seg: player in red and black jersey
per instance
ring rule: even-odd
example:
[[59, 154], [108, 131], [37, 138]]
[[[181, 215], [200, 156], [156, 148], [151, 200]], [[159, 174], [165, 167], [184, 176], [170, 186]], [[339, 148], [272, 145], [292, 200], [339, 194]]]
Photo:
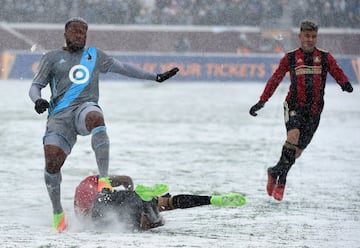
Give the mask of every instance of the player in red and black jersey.
[[331, 54], [316, 47], [318, 28], [317, 24], [308, 20], [304, 20], [301, 24], [300, 28], [299, 39], [301, 44], [300, 48], [294, 50], [287, 53], [281, 60], [277, 69], [267, 82], [259, 101], [250, 109], [250, 115], [257, 116], [256, 112], [261, 109], [273, 94], [288, 71], [290, 74], [290, 87], [284, 105], [284, 110], [285, 122], [287, 133], [287, 138], [282, 150], [281, 156], [278, 163], [273, 167], [268, 168], [268, 172], [267, 193], [272, 196], [277, 200], [282, 201], [284, 193], [287, 175], [292, 165], [311, 141], [314, 134], [318, 127], [322, 110], [324, 105], [324, 91], [328, 72], [333, 77], [340, 86], [343, 91], [352, 92], [353, 88], [348, 79]]

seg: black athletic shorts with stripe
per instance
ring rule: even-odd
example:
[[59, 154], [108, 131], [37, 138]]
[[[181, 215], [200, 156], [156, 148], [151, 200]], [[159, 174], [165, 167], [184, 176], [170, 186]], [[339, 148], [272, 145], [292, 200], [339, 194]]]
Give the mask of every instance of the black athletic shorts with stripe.
[[284, 104], [284, 116], [286, 128], [287, 132], [293, 129], [299, 129], [300, 131], [299, 141], [297, 147], [303, 150], [308, 146], [312, 139], [314, 134], [319, 126], [320, 120], [320, 114], [315, 116], [310, 115], [310, 111], [306, 111], [305, 109], [289, 109], [286, 101]]

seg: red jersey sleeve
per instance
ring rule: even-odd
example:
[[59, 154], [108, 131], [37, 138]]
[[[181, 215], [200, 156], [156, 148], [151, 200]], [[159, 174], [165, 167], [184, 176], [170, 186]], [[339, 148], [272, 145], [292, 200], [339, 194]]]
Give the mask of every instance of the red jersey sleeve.
[[289, 71], [288, 58], [287, 53], [280, 61], [278, 68], [276, 70], [273, 74], [268, 80], [261, 96], [260, 97], [260, 101], [265, 103], [274, 93], [278, 86], [285, 76], [288, 71]]
[[329, 53], [328, 54], [328, 71], [330, 74], [336, 81], [340, 86], [342, 83], [349, 82], [348, 78], [347, 77], [337, 63], [337, 62], [333, 56]]

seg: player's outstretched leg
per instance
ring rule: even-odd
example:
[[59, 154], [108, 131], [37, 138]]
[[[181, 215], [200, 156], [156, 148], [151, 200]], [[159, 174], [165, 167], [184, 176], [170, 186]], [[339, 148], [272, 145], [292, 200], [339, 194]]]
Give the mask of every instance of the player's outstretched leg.
[[212, 205], [221, 207], [226, 206], [236, 207], [244, 205], [246, 202], [246, 200], [244, 196], [238, 193], [229, 193], [231, 194], [217, 195], [211, 196], [210, 201]]

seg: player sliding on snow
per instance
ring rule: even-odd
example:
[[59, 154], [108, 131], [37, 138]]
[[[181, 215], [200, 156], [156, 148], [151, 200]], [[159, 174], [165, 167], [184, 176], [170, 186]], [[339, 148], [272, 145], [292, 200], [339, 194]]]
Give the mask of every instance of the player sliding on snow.
[[[48, 110], [48, 116], [46, 130], [43, 140], [45, 159], [45, 167], [44, 178], [53, 209], [53, 228], [61, 233], [66, 227], [64, 213], [60, 198], [61, 168], [76, 142], [77, 135], [92, 135], [91, 145], [95, 155], [100, 177], [99, 191], [109, 185], [108, 173], [109, 153], [109, 140], [106, 129], [103, 113], [98, 104], [99, 96], [99, 74], [110, 72], [121, 74], [129, 77], [162, 82], [172, 77], [179, 71], [177, 67], [163, 73], [157, 74], [143, 70], [133, 65], [120, 62], [94, 47], [85, 48], [88, 28], [86, 21], [80, 18], [73, 18], [66, 22], [64, 35], [66, 44], [63, 48], [48, 52], [42, 57], [38, 71], [35, 76], [29, 92], [30, 98], [35, 104], [35, 111], [40, 114]], [[50, 84], [51, 94], [50, 102], [42, 98], [41, 90]]]
[[[206, 196], [184, 194], [176, 195], [165, 194], [168, 190], [168, 186], [162, 184], [158, 184], [153, 187], [138, 185], [133, 191], [133, 183], [131, 178], [127, 176], [109, 176], [112, 189], [104, 189], [99, 194], [97, 190], [99, 181], [97, 175], [86, 177], [76, 188], [74, 200], [74, 206], [76, 215], [83, 220], [93, 220], [96, 225], [103, 224], [107, 225], [110, 222], [118, 222], [124, 224], [134, 230], [144, 230], [164, 225], [163, 220], [159, 212], [168, 210], [189, 208], [206, 205], [239, 207], [245, 204], [245, 197], [238, 193], [234, 193], [222, 195]], [[115, 190], [114, 187], [123, 186], [126, 190]]]
[[306, 20], [301, 23], [299, 36], [301, 47], [288, 53], [281, 59], [279, 66], [267, 83], [258, 103], [251, 107], [250, 114], [255, 116], [273, 94], [287, 72], [290, 72], [290, 78], [291, 82], [289, 90], [284, 106], [285, 123], [287, 132], [287, 138], [282, 148], [282, 152], [278, 163], [273, 167], [268, 168], [267, 194], [280, 202], [283, 198], [287, 175], [291, 167], [311, 141], [318, 127], [324, 104], [324, 93], [327, 73], [329, 72], [339, 85], [343, 91], [352, 92], [353, 88], [348, 79], [338, 65], [335, 59], [329, 52], [316, 48], [318, 28], [317, 24], [311, 21]]

